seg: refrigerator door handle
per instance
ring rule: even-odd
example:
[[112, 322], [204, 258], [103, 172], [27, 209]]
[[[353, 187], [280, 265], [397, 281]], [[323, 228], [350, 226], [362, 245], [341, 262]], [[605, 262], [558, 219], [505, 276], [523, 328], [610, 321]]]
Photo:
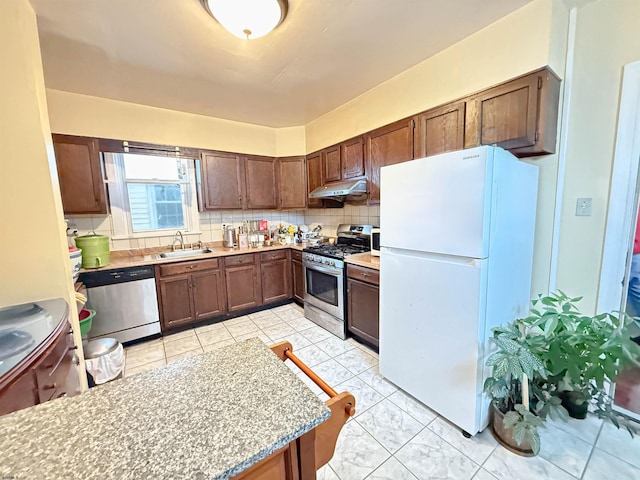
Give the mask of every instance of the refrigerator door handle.
[[434, 253], [411, 250], [399, 249], [388, 247], [381, 247], [381, 253], [384, 257], [385, 254], [390, 255], [406, 257], [417, 257], [431, 260], [446, 263], [451, 263], [470, 266], [474, 267], [478, 267], [483, 259], [479, 259], [470, 257], [465, 257]]

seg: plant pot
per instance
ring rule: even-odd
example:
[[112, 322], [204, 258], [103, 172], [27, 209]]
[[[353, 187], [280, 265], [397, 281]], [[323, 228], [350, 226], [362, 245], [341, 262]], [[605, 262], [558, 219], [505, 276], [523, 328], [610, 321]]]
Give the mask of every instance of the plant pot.
[[522, 443], [518, 445], [512, 434], [512, 429], [504, 427], [504, 413], [497, 408], [493, 402], [491, 404], [491, 427], [495, 438], [502, 446], [513, 453], [527, 457], [531, 457], [536, 455], [532, 449], [529, 441], [525, 438]]
[[585, 419], [587, 416], [589, 404], [584, 393], [577, 391], [562, 391], [559, 395], [562, 401], [562, 405], [567, 411], [570, 417], [577, 419]]

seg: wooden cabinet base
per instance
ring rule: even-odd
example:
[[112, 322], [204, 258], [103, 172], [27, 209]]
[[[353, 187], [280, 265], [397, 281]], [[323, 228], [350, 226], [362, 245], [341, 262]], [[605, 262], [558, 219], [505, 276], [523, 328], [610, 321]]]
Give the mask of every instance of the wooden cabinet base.
[[314, 473], [313, 477], [301, 477], [299, 473], [300, 467], [297, 454], [297, 444], [300, 439], [296, 439], [285, 447], [277, 451], [253, 466], [236, 476], [232, 477], [233, 480], [299, 480], [302, 478], [316, 478]]
[[76, 358], [71, 327], [69, 323], [65, 318], [45, 341], [26, 358], [3, 376], [0, 380], [0, 415], [2, 415], [64, 396], [71, 396], [79, 392], [79, 380], [75, 366]]

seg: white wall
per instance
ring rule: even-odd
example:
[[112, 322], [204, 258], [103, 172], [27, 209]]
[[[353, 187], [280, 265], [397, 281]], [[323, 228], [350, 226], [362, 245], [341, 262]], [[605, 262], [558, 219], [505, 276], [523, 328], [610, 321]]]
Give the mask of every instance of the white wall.
[[209, 149], [270, 156], [282, 156], [305, 155], [304, 127], [275, 128], [232, 121], [206, 116], [67, 92], [47, 89], [47, 98], [52, 131], [56, 133], [107, 138]]
[[[78, 320], [62, 214], [62, 207], [52, 146], [35, 14], [27, 0], [3, 0], [0, 4], [0, 62], [2, 66], [0, 110], [0, 218], [0, 269], [2, 276], [2, 287], [0, 291], [0, 307], [45, 299], [62, 297], [70, 306], [70, 319], [75, 332], [77, 345], [81, 345]], [[86, 378], [82, 374], [81, 380], [86, 386]]]
[[[640, 29], [637, 24], [640, 17], [640, 3], [636, 0], [600, 0], [580, 7], [577, 13], [577, 24], [573, 95], [568, 134], [568, 146], [565, 189], [562, 201], [562, 218], [558, 270], [558, 287], [573, 295], [582, 295], [586, 298], [582, 303], [584, 310], [594, 310], [596, 305], [607, 211], [621, 87], [623, 65], [640, 59]], [[575, 217], [576, 200], [580, 197], [593, 197], [593, 214], [588, 217]]]

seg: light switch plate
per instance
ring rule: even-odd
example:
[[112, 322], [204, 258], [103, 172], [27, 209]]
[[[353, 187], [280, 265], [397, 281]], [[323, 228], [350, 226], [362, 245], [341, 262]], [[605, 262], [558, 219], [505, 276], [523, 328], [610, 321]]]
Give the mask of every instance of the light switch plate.
[[578, 198], [576, 205], [576, 216], [591, 216], [592, 212], [592, 198]]

